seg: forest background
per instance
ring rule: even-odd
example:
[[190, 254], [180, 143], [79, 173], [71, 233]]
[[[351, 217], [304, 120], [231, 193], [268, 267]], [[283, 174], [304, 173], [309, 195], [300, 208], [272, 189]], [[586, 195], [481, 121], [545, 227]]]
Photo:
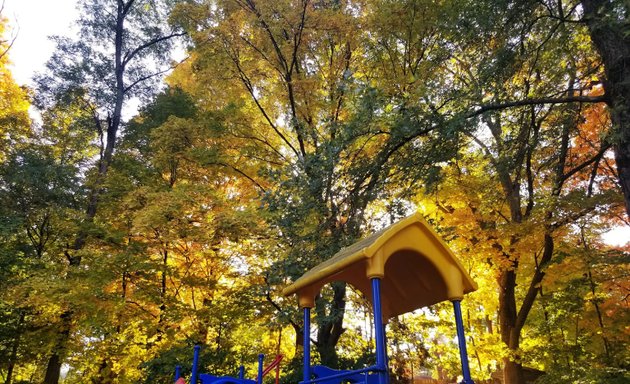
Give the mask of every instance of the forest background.
[[[11, 39], [3, 34], [0, 63], [0, 378], [6, 383], [170, 383], [175, 365], [190, 369], [194, 344], [202, 344], [202, 368], [218, 374], [233, 374], [241, 362], [253, 373], [257, 353], [285, 354], [282, 382], [296, 382], [300, 376], [301, 322], [294, 298], [281, 298], [279, 291], [313, 266], [359, 238], [419, 210], [449, 244], [481, 288], [463, 301], [472, 372], [478, 383], [498, 376], [507, 384], [524, 384], [527, 372], [544, 372], [537, 383], [622, 383], [630, 381], [629, 246], [609, 246], [599, 236], [612, 227], [628, 224], [630, 205], [630, 9], [624, 1], [522, 1], [276, 0], [81, 0], [75, 38], [55, 37], [57, 48], [32, 88], [17, 86], [9, 70]], [[393, 382], [404, 383], [422, 374], [447, 382], [456, 381], [459, 370], [451, 308], [439, 305], [391, 320], [387, 330]], [[317, 360], [333, 367], [360, 367], [372, 360], [369, 308], [354, 288], [335, 283], [318, 297], [312, 335]], [[123, 113], [130, 102], [143, 105], [133, 117]], [[188, 57], [176, 63], [170, 55], [183, 51]], [[38, 119], [30, 119], [28, 109], [37, 110]]]

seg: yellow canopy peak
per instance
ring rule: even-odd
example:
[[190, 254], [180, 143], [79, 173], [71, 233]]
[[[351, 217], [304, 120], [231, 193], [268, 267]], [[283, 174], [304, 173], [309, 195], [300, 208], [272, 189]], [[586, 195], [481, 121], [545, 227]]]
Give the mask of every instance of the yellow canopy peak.
[[461, 299], [463, 295], [477, 289], [476, 285], [449, 248], [418, 212], [341, 250], [332, 257], [310, 270], [283, 291], [284, 295], [298, 294], [300, 307], [314, 307], [314, 299], [324, 285], [334, 281], [343, 281], [349, 283], [362, 292], [368, 300], [372, 300], [370, 278], [381, 277], [383, 315], [385, 319], [423, 307], [429, 306], [442, 301]]

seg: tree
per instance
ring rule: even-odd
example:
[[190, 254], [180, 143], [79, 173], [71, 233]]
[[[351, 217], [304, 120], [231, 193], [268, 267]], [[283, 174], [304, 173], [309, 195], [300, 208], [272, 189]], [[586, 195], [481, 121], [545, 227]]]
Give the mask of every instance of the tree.
[[[498, 183], [495, 191], [503, 191], [501, 197], [509, 209], [509, 214], [494, 210], [499, 217], [477, 220], [480, 229], [494, 230], [502, 220], [518, 227], [531, 220], [534, 213], [541, 208], [544, 213], [536, 215], [541, 231], [537, 240], [528, 240], [528, 244], [540, 243], [540, 254], [534, 258], [534, 270], [526, 269], [522, 276], [522, 257], [531, 251], [519, 249], [524, 233], [505, 231], [499, 236], [503, 241], [495, 242], [496, 233], [486, 238], [504, 258], [498, 265], [500, 330], [503, 341], [511, 352], [505, 360], [504, 377], [507, 383], [520, 383], [524, 381], [519, 361], [521, 333], [537, 296], [537, 288], [543, 281], [546, 267], [558, 256], [555, 244], [564, 227], [601, 203], [609, 204], [610, 196], [594, 196], [612, 186], [592, 187], [603, 180], [599, 175], [605, 167], [605, 154], [610, 145], [607, 125], [593, 124], [602, 140], [584, 133], [579, 125], [584, 102], [601, 102], [605, 97], [590, 90], [592, 78], [599, 74], [597, 57], [583, 45], [587, 31], [583, 28], [567, 28], [565, 16], [559, 17], [556, 12], [565, 12], [567, 17], [577, 10], [575, 4], [565, 5], [558, 3], [558, 8], [552, 8], [545, 4], [498, 2], [476, 4], [473, 19], [462, 19], [463, 26], [471, 22], [472, 40], [461, 34], [462, 49], [456, 51], [455, 56], [462, 66], [453, 74], [467, 84], [471, 84], [469, 97], [477, 97], [478, 108], [469, 113], [468, 117], [482, 116], [476, 131], [463, 131], [483, 152], [490, 163], [486, 166]], [[537, 181], [548, 170], [544, 180], [552, 182], [547, 188], [548, 197], [540, 200], [538, 188], [544, 183]], [[559, 214], [558, 209], [567, 209], [579, 195], [583, 210]], [[547, 156], [546, 163], [535, 164], [538, 150]], [[573, 145], [583, 137], [590, 137], [589, 145], [580, 147]], [[481, 214], [478, 203], [468, 203], [473, 215]], [[472, 65], [469, 54], [489, 58]], [[470, 173], [474, 163], [465, 163], [461, 169], [462, 174]], [[497, 30], [493, 25], [510, 25], [511, 29]], [[464, 6], [460, 15], [465, 18], [471, 15]], [[517, 287], [524, 284], [530, 288], [521, 293]], [[475, 235], [472, 248], [480, 239]], [[470, 41], [484, 41], [480, 46]], [[475, 163], [483, 163], [482, 158], [476, 158]], [[530, 227], [525, 233], [535, 230]]]
[[[602, 26], [623, 30], [623, 6], [607, 2], [592, 13], [578, 2], [448, 1], [278, 1], [233, 0], [180, 2], [170, 16], [167, 9], [176, 1], [83, 1], [80, 41], [57, 38], [59, 48], [39, 82], [36, 100], [43, 109], [42, 127], [33, 133], [24, 125], [4, 125], [0, 157], [0, 289], [0, 365], [10, 380], [38, 380], [36, 356], [49, 356], [45, 382], [57, 382], [62, 361], [70, 365], [67, 382], [164, 382], [177, 362], [189, 364], [192, 344], [203, 343], [202, 365], [223, 374], [240, 361], [255, 361], [255, 351], [271, 352], [301, 345], [301, 326], [293, 300], [278, 297], [279, 289], [344, 246], [419, 207], [450, 244], [482, 288], [463, 302], [474, 376], [486, 380], [503, 364], [506, 382], [521, 383], [524, 364], [546, 371], [548, 381], [598, 374], [611, 380], [624, 376], [628, 357], [622, 328], [627, 322], [625, 251], [605, 248], [594, 238], [621, 213], [616, 171], [610, 153], [618, 147], [618, 119], [604, 107], [616, 90], [598, 80], [615, 77], [588, 38]], [[453, 337], [451, 309], [445, 305], [392, 321], [388, 332], [397, 381], [405, 381], [410, 370], [435, 368], [440, 378], [451, 380], [457, 373], [458, 355], [446, 341]], [[316, 351], [322, 363], [347, 367], [369, 362], [370, 335], [360, 342], [363, 300], [349, 287], [337, 283], [323, 289], [316, 302]], [[154, 99], [169, 48], [181, 30], [163, 24], [169, 16], [191, 34], [190, 59], [180, 64], [167, 81], [169, 87]], [[133, 96], [149, 103], [126, 123], [124, 107]], [[296, 353], [291, 374], [300, 369]]]
[[[599, 54], [603, 68], [583, 75], [582, 83], [588, 86], [595, 84], [602, 84], [606, 94], [595, 96], [571, 95], [566, 93], [537, 97], [528, 95], [504, 99], [494, 103], [482, 105], [473, 115], [492, 110], [510, 108], [515, 106], [585, 102], [607, 103], [613, 125], [608, 139], [614, 150], [620, 188], [625, 199], [626, 214], [630, 216], [630, 170], [629, 140], [626, 104], [628, 97], [627, 81], [628, 73], [625, 63], [629, 57], [630, 45], [624, 31], [628, 26], [627, 7], [623, 2], [604, 0], [568, 1], [523, 2], [513, 8], [521, 10], [521, 15], [538, 15], [526, 24], [527, 30], [520, 30], [526, 34], [540, 28], [546, 37], [541, 42], [536, 50], [535, 57], [547, 46], [552, 38], [564, 30], [571, 30], [577, 34], [588, 33], [592, 44], [588, 47], [596, 50]], [[479, 25], [485, 26], [487, 31], [492, 31], [494, 27], [481, 19], [488, 18], [486, 13], [470, 14]], [[481, 1], [479, 9], [483, 9], [488, 5]], [[584, 45], [576, 50], [583, 50]]]
[[[81, 324], [81, 333], [91, 335], [90, 352], [95, 358], [72, 361], [72, 381], [87, 377], [95, 381], [130, 380], [149, 382], [168, 379], [178, 358], [189, 358], [194, 344], [204, 344], [202, 364], [212, 367], [214, 372], [226, 372], [239, 359], [255, 361], [255, 347], [239, 349], [239, 344], [246, 344], [241, 335], [255, 329], [267, 316], [252, 315], [258, 303], [248, 289], [258, 274], [240, 276], [243, 268], [254, 268], [251, 255], [261, 242], [252, 243], [249, 239], [255, 227], [258, 236], [262, 236], [261, 220], [253, 215], [252, 199], [257, 193], [250, 181], [224, 164], [224, 158], [230, 150], [227, 145], [218, 145], [224, 115], [218, 112], [201, 116], [192, 98], [178, 89], [169, 89], [160, 94], [129, 122], [119, 144], [118, 151], [104, 184], [107, 191], [102, 197], [95, 227], [100, 233], [88, 244], [90, 253], [81, 264], [93, 271], [89, 285], [98, 299], [99, 316]], [[250, 345], [259, 346], [260, 340], [251, 337]]]
[[[320, 261], [324, 260], [362, 235], [374, 201], [383, 197], [396, 164], [407, 161], [404, 156], [412, 153], [411, 146], [420, 151], [431, 148], [437, 140], [422, 139], [435, 130], [437, 136], [447, 137], [454, 127], [448, 126], [442, 132], [429, 103], [420, 105], [409, 95], [420, 91], [425, 83], [448, 84], [439, 77], [448, 56], [438, 48], [448, 37], [421, 23], [447, 23], [443, 10], [422, 13], [432, 8], [428, 3], [416, 6], [414, 2], [403, 2], [393, 15], [378, 3], [287, 1], [273, 4], [254, 1], [225, 1], [220, 3], [181, 6], [175, 17], [188, 28], [195, 44], [190, 65], [179, 67], [172, 79], [204, 103], [207, 110], [233, 108], [234, 116], [227, 126], [230, 135], [241, 142], [242, 149], [238, 164], [259, 163], [264, 172], [258, 178], [273, 186], [263, 194], [269, 220], [282, 244], [282, 255], [269, 273], [271, 285], [283, 285]], [[335, 366], [338, 358], [334, 348], [343, 334], [346, 288], [345, 284], [334, 284], [329, 296], [323, 294], [316, 307], [318, 334], [315, 344], [323, 362]], [[387, 53], [398, 72], [394, 78], [382, 67]], [[419, 164], [420, 156], [415, 156], [417, 168], [428, 173], [433, 169], [429, 160]], [[447, 91], [429, 101], [447, 108]], [[447, 145], [434, 148], [433, 154], [448, 156]], [[407, 28], [402, 39], [389, 27]], [[372, 39], [362, 28], [371, 27]], [[193, 76], [200, 81], [191, 84]]]
[[[130, 97], [148, 95], [159, 76], [169, 70], [170, 66], [160, 67], [168, 57], [173, 38], [184, 34], [168, 28], [165, 24], [169, 2], [127, 0], [107, 1], [87, 0], [81, 3], [82, 13], [78, 21], [80, 32], [79, 40], [74, 41], [66, 38], [56, 37], [57, 49], [47, 65], [48, 72], [37, 78], [39, 106], [44, 109], [69, 103], [79, 106], [91, 116], [94, 129], [101, 139], [99, 155], [94, 165], [89, 186], [90, 192], [81, 229], [65, 252], [68, 264], [72, 268], [80, 267], [82, 256], [80, 250], [85, 246], [88, 235], [87, 229], [96, 216], [99, 199], [103, 191], [103, 183], [112, 162], [118, 134], [123, 118], [123, 108]], [[44, 383], [58, 383], [61, 365], [66, 353], [66, 342], [70, 333], [72, 310], [68, 309], [61, 318], [61, 332], [57, 344], [51, 352]]]
[[[0, 338], [0, 346], [3, 350], [3, 372], [6, 364], [6, 383], [11, 383], [14, 378], [25, 378], [25, 373], [36, 368], [34, 361], [38, 354], [45, 354], [58, 331], [51, 321], [61, 313], [57, 302], [68, 296], [67, 287], [58, 280], [50, 279], [51, 274], [56, 274], [65, 243], [72, 237], [76, 228], [72, 223], [80, 214], [79, 208], [85, 196], [80, 184], [79, 167], [74, 161], [61, 162], [49, 144], [33, 143], [37, 138], [31, 137], [29, 146], [13, 150], [6, 162], [0, 167], [2, 214], [3, 218], [2, 231], [3, 244], [0, 248], [0, 262], [3, 267], [0, 301], [2, 308], [3, 328], [6, 332]], [[71, 144], [85, 144], [77, 141], [58, 149], [65, 154], [82, 151]]]

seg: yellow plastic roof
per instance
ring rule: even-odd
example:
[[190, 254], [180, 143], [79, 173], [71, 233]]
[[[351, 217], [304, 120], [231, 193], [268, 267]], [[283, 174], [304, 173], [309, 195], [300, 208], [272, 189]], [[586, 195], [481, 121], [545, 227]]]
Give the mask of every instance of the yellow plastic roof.
[[451, 251], [420, 214], [416, 213], [352, 245], [341, 250], [331, 258], [310, 270], [283, 291], [284, 296], [297, 293], [300, 307], [314, 307], [315, 297], [325, 284], [335, 281], [345, 281], [359, 290], [371, 301], [371, 278], [378, 277], [382, 278], [381, 289], [383, 316], [385, 319], [446, 300], [462, 299], [463, 295], [477, 289], [476, 285]]

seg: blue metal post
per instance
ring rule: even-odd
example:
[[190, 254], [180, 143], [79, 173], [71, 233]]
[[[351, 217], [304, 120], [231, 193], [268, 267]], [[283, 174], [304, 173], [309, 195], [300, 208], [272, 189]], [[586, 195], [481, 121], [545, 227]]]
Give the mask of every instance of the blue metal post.
[[245, 369], [243, 365], [242, 364], [239, 368], [239, 372], [238, 376], [240, 380], [244, 379], [244, 369]]
[[175, 378], [174, 380], [175, 382], [180, 378], [181, 374], [181, 366], [177, 365], [175, 368]]
[[461, 310], [460, 299], [452, 301], [454, 308], [456, 325], [462, 370], [463, 379], [462, 384], [474, 384], [470, 372], [468, 363], [468, 359], [465, 336], [464, 332], [463, 319]]
[[382, 371], [378, 373], [379, 377], [379, 384], [387, 384], [388, 380], [387, 353], [385, 342], [385, 335], [382, 314], [381, 293], [380, 278], [372, 278], [372, 293], [373, 303], [374, 321], [376, 341], [376, 364]]
[[304, 348], [303, 355], [303, 382], [307, 383], [310, 379], [311, 374], [310, 373], [310, 308], [306, 307], [302, 309], [304, 310], [303, 318], [303, 350]]
[[262, 384], [263, 376], [263, 368], [264, 354], [259, 354], [258, 357], [258, 367], [257, 384]]
[[198, 363], [199, 357], [200, 348], [202, 348], [198, 345], [197, 344], [194, 348], [193, 366], [192, 367], [191, 379], [190, 383], [193, 384], [197, 384]]

